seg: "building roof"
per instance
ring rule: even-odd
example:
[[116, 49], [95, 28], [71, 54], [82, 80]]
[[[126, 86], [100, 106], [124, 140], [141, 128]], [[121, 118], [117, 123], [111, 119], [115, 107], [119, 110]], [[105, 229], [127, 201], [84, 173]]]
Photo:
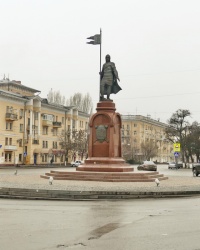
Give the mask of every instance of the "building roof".
[[152, 124], [159, 126], [165, 127], [168, 126], [167, 124], [159, 121], [160, 120], [155, 120], [149, 117], [150, 116], [145, 117], [147, 116], [137, 115], [122, 115], [122, 120], [125, 121], [139, 121], [147, 123]]
[[41, 92], [41, 91], [31, 88], [21, 84], [21, 81], [12, 80], [12, 81], [7, 78], [3, 78], [5, 79], [0, 80], [0, 88], [5, 86], [8, 87], [9, 90], [9, 87], [14, 86], [12, 87], [17, 87], [30, 92], [34, 93]]
[[12, 97], [17, 98], [23, 100], [27, 100], [29, 99], [25, 96], [21, 96], [23, 95], [17, 93], [11, 92], [5, 90], [1, 90], [0, 88], [0, 95], [2, 95], [8, 97]]

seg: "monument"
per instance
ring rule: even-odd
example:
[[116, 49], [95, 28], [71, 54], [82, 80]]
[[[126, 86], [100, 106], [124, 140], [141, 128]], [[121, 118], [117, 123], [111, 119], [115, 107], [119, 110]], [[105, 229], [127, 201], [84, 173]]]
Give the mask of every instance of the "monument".
[[[119, 79], [118, 72], [116, 68], [114, 63], [109, 60], [111, 59], [110, 55], [106, 55], [105, 59], [106, 61], [103, 65], [102, 70], [100, 73], [100, 100], [97, 104], [96, 111], [97, 111], [91, 118], [89, 123], [90, 131], [89, 143], [88, 152], [88, 158], [86, 159], [84, 164], [77, 167], [77, 171], [89, 171], [116, 172], [133, 171], [133, 167], [130, 167], [130, 165], [125, 163], [125, 161], [122, 157], [121, 138], [121, 131], [122, 123], [120, 114], [116, 112], [115, 103], [110, 98], [110, 94], [114, 94], [118, 93], [121, 89], [117, 82]], [[105, 94], [108, 98], [103, 98]]]
[[[117, 82], [120, 81], [117, 70], [114, 63], [110, 61], [110, 55], [106, 55], [106, 60], [101, 70], [101, 52], [100, 54], [100, 79], [99, 102], [97, 103], [96, 112], [91, 118], [89, 122], [90, 132], [88, 150], [88, 157], [83, 164], [78, 166], [75, 171], [65, 171], [53, 170], [49, 173], [45, 173], [45, 175], [41, 175], [41, 178], [48, 178], [52, 175], [55, 180], [71, 180], [94, 181], [121, 182], [154, 182], [156, 178], [163, 180], [167, 178], [157, 172], [151, 173], [134, 173], [131, 165], [126, 163], [122, 157], [121, 134], [122, 122], [120, 114], [116, 112], [115, 104], [111, 98], [110, 100], [110, 95], [118, 93], [121, 89]], [[101, 29], [99, 34], [87, 38], [92, 40], [88, 43], [93, 45], [100, 44], [100, 53], [101, 51]], [[104, 97], [105, 94], [107, 98]]]

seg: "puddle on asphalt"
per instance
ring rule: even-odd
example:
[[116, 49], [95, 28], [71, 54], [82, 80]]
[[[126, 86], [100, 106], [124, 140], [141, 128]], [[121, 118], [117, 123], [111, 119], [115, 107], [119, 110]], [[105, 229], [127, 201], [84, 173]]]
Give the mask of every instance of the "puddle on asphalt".
[[121, 223], [110, 223], [108, 224], [107, 224], [94, 230], [90, 233], [91, 235], [92, 236], [88, 238], [88, 240], [95, 239], [99, 238], [104, 235], [111, 232], [112, 231], [124, 225]]

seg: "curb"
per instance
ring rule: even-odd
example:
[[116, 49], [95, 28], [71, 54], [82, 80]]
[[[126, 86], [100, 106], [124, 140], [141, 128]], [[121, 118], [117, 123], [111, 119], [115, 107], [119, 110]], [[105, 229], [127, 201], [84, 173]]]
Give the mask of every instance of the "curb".
[[73, 168], [69, 165], [65, 166], [55, 165], [22, 165], [20, 166], [0, 166], [0, 169], [47, 169], [62, 168]]
[[70, 201], [75, 200], [79, 201], [84, 200], [116, 200], [123, 199], [128, 200], [132, 199], [153, 198], [174, 198], [189, 197], [200, 196], [200, 191], [175, 191], [171, 192], [169, 191], [165, 191], [157, 192], [159, 191], [151, 192], [153, 191], [141, 192], [123, 192], [101, 191], [74, 191], [54, 190], [32, 189], [10, 188], [0, 188], [0, 198], [15, 199], [39, 200], [66, 200]]

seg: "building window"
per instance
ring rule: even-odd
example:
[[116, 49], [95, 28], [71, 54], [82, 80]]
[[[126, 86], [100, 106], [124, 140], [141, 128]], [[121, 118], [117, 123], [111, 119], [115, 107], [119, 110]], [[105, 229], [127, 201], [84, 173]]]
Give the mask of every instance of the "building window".
[[34, 115], [34, 120], [38, 120], [38, 112], [35, 112]]
[[12, 125], [14, 125], [10, 122], [6, 122], [6, 130], [12, 130]]
[[137, 135], [137, 131], [134, 131], [134, 135]]
[[45, 127], [44, 125], [43, 130], [43, 135], [48, 135], [48, 127], [47, 126]]
[[54, 128], [53, 131], [53, 136], [57, 136], [58, 134], [58, 128]]
[[55, 141], [53, 141], [53, 147], [52, 145], [53, 149], [57, 149], [57, 142]]
[[134, 127], [137, 127], [137, 124], [134, 123]]
[[44, 120], [53, 121], [53, 115], [43, 114], [42, 119]]
[[19, 154], [19, 162], [22, 162], [22, 154]]
[[75, 129], [75, 120], [73, 118], [72, 123], [72, 128]]
[[12, 160], [12, 153], [8, 152], [10, 153], [5, 153], [5, 162], [11, 162]]
[[13, 107], [11, 106], [7, 106], [6, 109], [6, 113], [13, 113]]
[[42, 157], [42, 162], [47, 162], [48, 158], [48, 154], [43, 154]]
[[22, 109], [19, 110], [19, 114], [20, 120], [24, 115], [24, 110]]
[[62, 118], [62, 124], [64, 124], [64, 120], [65, 120], [63, 116]]
[[23, 130], [23, 124], [20, 124], [20, 132], [23, 132], [24, 128]]
[[127, 123], [127, 130], [131, 129], [130, 128], [130, 127]]
[[43, 148], [48, 148], [48, 141], [43, 141]]
[[5, 140], [5, 145], [12, 145], [12, 138], [10, 138], [6, 137]]
[[34, 126], [33, 129], [33, 133], [34, 135], [38, 134], [38, 126], [34, 125], [32, 126]]

